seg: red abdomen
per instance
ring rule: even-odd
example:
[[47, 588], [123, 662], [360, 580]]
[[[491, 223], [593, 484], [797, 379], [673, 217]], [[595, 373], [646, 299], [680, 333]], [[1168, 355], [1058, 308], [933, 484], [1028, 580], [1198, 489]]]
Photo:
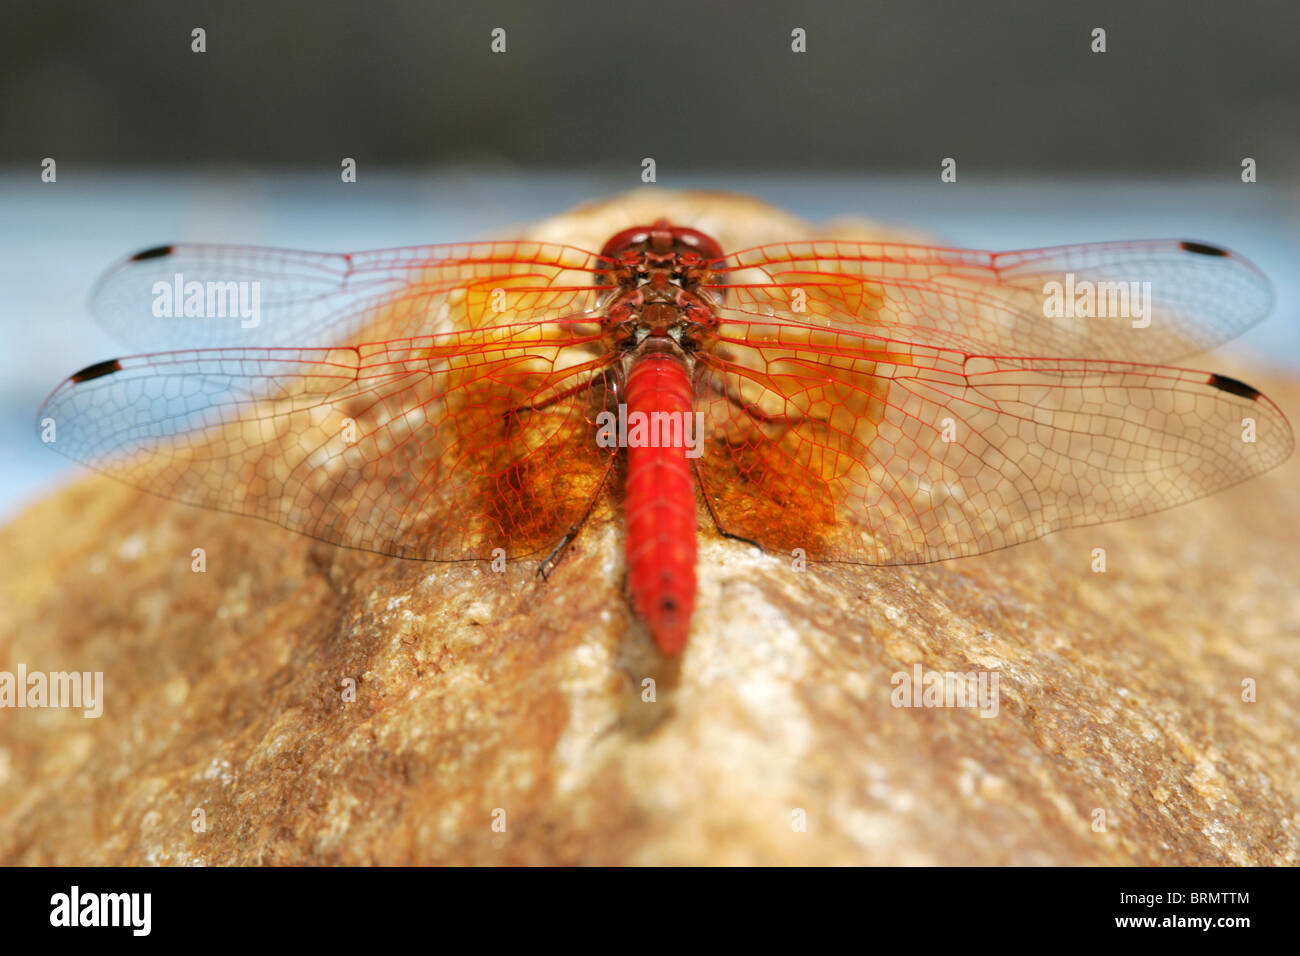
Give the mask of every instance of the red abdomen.
[[[637, 360], [629, 374], [626, 390], [628, 423], [628, 466], [625, 499], [625, 544], [629, 587], [634, 608], [648, 626], [661, 652], [675, 655], [685, 647], [695, 600], [696, 586], [695, 572], [697, 520], [694, 480], [684, 441], [654, 446], [636, 442], [634, 427], [638, 411], [651, 426], [647, 431], [650, 436], [669, 434], [684, 437], [692, 425], [693, 391], [682, 362], [674, 354], [650, 352]], [[677, 420], [678, 429], [672, 432], [671, 419]]]

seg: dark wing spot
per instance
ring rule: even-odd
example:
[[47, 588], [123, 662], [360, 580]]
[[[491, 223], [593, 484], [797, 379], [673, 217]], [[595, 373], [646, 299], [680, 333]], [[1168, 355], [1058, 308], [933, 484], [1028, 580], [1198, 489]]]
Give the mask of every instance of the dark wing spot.
[[121, 362], [115, 358], [90, 365], [71, 376], [71, 382], [76, 383], [81, 383], [111, 374], [122, 369]]
[[1261, 393], [1252, 386], [1230, 377], [1211, 373], [1208, 379], [1208, 384], [1223, 391], [1251, 400], [1259, 399]]
[[164, 245], [151, 248], [132, 255], [130, 261], [141, 261], [151, 259], [164, 257], [172, 254], [174, 250], [174, 246], [170, 245]]
[[1231, 254], [1226, 249], [1209, 244], [1195, 241], [1185, 240], [1180, 243], [1181, 248], [1186, 251], [1203, 255], [1217, 257], [1227, 257]]

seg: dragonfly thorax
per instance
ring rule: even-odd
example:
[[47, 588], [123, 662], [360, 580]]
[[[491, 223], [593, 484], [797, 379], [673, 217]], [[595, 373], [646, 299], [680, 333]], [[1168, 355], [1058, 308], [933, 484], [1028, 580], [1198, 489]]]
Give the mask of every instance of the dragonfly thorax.
[[723, 257], [717, 241], [695, 230], [672, 226], [664, 219], [648, 227], [633, 227], [617, 234], [606, 243], [600, 258], [612, 261], [612, 267], [597, 274], [601, 282], [612, 286], [601, 304], [611, 347], [623, 350], [634, 348], [650, 338], [669, 339], [688, 350], [698, 349], [717, 322], [714, 310], [718, 304], [714, 293], [704, 287], [711, 274], [710, 266]]

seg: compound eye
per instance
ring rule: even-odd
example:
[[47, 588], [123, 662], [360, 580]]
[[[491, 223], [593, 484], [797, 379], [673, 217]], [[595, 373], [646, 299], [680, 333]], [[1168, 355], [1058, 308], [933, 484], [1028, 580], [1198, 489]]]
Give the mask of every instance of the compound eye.
[[673, 227], [674, 238], [681, 244], [697, 252], [703, 261], [721, 260], [724, 256], [720, 244], [710, 236], [697, 230], [684, 227]]
[[625, 260], [624, 253], [635, 247], [644, 245], [650, 239], [651, 227], [645, 226], [636, 226], [624, 230], [616, 234], [607, 241], [602, 249], [600, 254], [602, 258]]

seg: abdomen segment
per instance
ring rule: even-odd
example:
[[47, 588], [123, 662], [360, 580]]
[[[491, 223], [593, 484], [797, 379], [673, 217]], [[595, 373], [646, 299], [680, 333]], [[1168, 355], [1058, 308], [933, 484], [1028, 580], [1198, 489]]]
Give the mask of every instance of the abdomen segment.
[[676, 654], [685, 647], [696, 594], [695, 570], [697, 521], [694, 479], [685, 441], [652, 443], [638, 442], [634, 425], [638, 419], [649, 424], [641, 438], [672, 435], [684, 438], [691, 433], [694, 394], [683, 363], [672, 353], [654, 351], [637, 360], [629, 374], [626, 391], [628, 423], [628, 467], [625, 499], [626, 553], [629, 588], [635, 610], [647, 624], [660, 650], [666, 654]]

